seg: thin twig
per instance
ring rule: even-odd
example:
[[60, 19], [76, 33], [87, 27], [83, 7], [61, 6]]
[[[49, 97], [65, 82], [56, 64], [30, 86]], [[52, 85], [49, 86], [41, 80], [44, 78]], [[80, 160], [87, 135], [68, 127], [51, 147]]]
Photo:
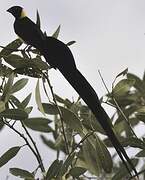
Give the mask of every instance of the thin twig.
[[130, 128], [133, 135], [137, 138], [138, 138], [134, 131], [133, 130], [130, 123], [129, 122], [128, 118], [126, 116], [120, 107], [118, 103], [114, 97], [112, 97], [113, 100], [118, 110], [119, 110], [125, 121], [128, 125]]
[[[22, 121], [20, 121], [23, 128], [25, 132], [29, 138], [33, 145], [36, 152], [37, 157], [41, 171], [44, 172], [45, 172], [45, 170], [42, 160], [41, 156], [35, 142], [34, 141], [27, 129]], [[10, 102], [13, 108], [15, 108], [15, 107], [12, 102]], [[16, 122], [15, 120], [11, 127], [13, 127]]]
[[[114, 102], [116, 107], [124, 118], [125, 121], [130, 128], [133, 135], [137, 138], [137, 136], [133, 130], [130, 124], [128, 119], [124, 113], [116, 100], [113, 96], [109, 91], [108, 87], [107, 87], [105, 82], [102, 76], [100, 71], [98, 71], [104, 86], [108, 93], [111, 97]], [[113, 81], [113, 83], [114, 85], [115, 81]], [[116, 78], [114, 79], [116, 80]], [[113, 88], [113, 84], [112, 86]]]
[[45, 172], [45, 170], [42, 160], [40, 153], [36, 145], [36, 144], [28, 131], [23, 122], [21, 122], [23, 128], [30, 139], [35, 149], [39, 160], [39, 164], [42, 171], [43, 172]]
[[[145, 173], [145, 169], [142, 170], [136, 174], [139, 175]], [[134, 175], [128, 179], [131, 180], [132, 178], [136, 178], [136, 175]]]
[[22, 138], [23, 138], [24, 142], [25, 140], [26, 145], [28, 145], [28, 147], [29, 147], [36, 158], [39, 164], [42, 171], [43, 172], [44, 172], [41, 165], [40, 160], [37, 154], [30, 144], [26, 137], [17, 130], [12, 126], [5, 120], [3, 120], [3, 123], [11, 129], [16, 133]]
[[62, 131], [65, 143], [66, 149], [67, 154], [69, 154], [69, 147], [66, 135], [65, 133], [64, 122], [63, 116], [61, 111], [57, 103], [54, 92], [53, 93], [53, 88], [51, 84], [49, 78], [48, 80], [48, 75], [45, 75], [43, 72], [43, 74], [45, 77], [49, 86], [53, 99], [54, 102], [57, 108], [60, 118], [62, 127]]
[[72, 150], [69, 155], [70, 157], [74, 152], [80, 145], [81, 144], [89, 137], [92, 135], [94, 135], [92, 134], [96, 131], [92, 131], [88, 133], [80, 140], [81, 141], [77, 144], [76, 145]]

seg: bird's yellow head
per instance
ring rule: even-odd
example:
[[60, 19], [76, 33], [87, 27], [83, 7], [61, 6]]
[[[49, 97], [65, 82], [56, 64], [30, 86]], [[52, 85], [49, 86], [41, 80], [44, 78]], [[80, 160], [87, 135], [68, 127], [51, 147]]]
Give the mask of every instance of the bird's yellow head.
[[12, 14], [16, 19], [20, 19], [24, 17], [26, 17], [26, 13], [25, 13], [23, 8], [19, 6], [14, 6], [10, 8], [6, 11]]

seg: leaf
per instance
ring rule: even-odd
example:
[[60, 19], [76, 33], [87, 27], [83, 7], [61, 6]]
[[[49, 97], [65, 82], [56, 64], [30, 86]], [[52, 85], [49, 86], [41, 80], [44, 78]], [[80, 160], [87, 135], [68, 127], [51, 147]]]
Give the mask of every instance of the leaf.
[[137, 119], [138, 119], [143, 122], [145, 123], [145, 113], [144, 112], [140, 113], [142, 112], [136, 114]]
[[17, 168], [10, 168], [9, 170], [12, 175], [17, 176], [20, 178], [29, 178], [29, 180], [34, 180], [34, 175], [28, 171], [23, 169]]
[[28, 114], [23, 110], [17, 109], [6, 109], [6, 110], [0, 113], [0, 117], [2, 117], [14, 120], [23, 120], [27, 118], [28, 118]]
[[0, 158], [0, 167], [2, 167], [4, 165], [10, 160], [14, 157], [16, 156], [19, 151], [21, 147], [20, 146], [16, 146], [11, 148], [3, 154]]
[[37, 16], [36, 23], [39, 28], [41, 28], [41, 25], [40, 18], [38, 10], [37, 11]]
[[[61, 106], [58, 106], [61, 111], [63, 118], [64, 121], [71, 129], [76, 130], [76, 131], [81, 133], [83, 129], [82, 124], [78, 117], [71, 111], [70, 110], [65, 108]], [[42, 103], [43, 108], [45, 113], [48, 114], [54, 115], [58, 114], [58, 108], [54, 105], [50, 104]]]
[[21, 90], [21, 89], [25, 87], [25, 86], [28, 82], [28, 79], [27, 78], [23, 78], [19, 80], [15, 83], [14, 84], [12, 87], [12, 88], [11, 92], [14, 93]]
[[38, 68], [40, 70], [48, 70], [49, 68], [49, 67], [48, 63], [45, 62], [40, 59], [41, 58], [36, 57], [36, 58], [31, 59], [30, 66], [35, 67], [33, 68]]
[[54, 33], [53, 33], [52, 37], [53, 37], [57, 39], [59, 35], [60, 31], [60, 26], [61, 28], [60, 24]]
[[56, 150], [57, 149], [54, 142], [46, 138], [46, 137], [42, 135], [40, 136], [44, 144], [50, 148], [54, 150]]
[[0, 131], [3, 129], [4, 125], [4, 124], [0, 119]]
[[15, 75], [13, 72], [8, 79], [8, 80], [4, 87], [3, 94], [1, 98], [5, 103], [8, 102], [9, 99], [12, 91], [11, 91], [14, 79]]
[[69, 171], [70, 175], [74, 177], [75, 178], [76, 178], [83, 174], [87, 171], [87, 169], [80, 167], [75, 167], [73, 168]]
[[131, 79], [124, 79], [122, 80], [118, 83], [116, 85], [113, 89], [112, 93], [114, 97], [121, 96], [125, 95], [129, 90], [130, 90], [131, 86], [132, 88], [135, 82], [135, 80]]
[[30, 62], [28, 59], [25, 59], [18, 55], [14, 54], [10, 54], [9, 56], [4, 57], [4, 60], [13, 67], [17, 69], [21, 68], [28, 67], [28, 66]]
[[19, 39], [17, 39], [13, 41], [6, 46], [0, 53], [0, 57], [2, 57], [7, 56], [13, 52], [21, 46], [23, 42]]
[[[112, 178], [111, 180], [122, 180], [120, 179], [124, 180], [122, 179], [128, 179], [129, 178], [127, 169], [126, 168], [122, 163], [121, 165], [118, 169], [118, 170]], [[136, 164], [137, 166], [138, 160], [138, 159], [133, 159], [131, 160], [135, 168]]]
[[141, 91], [141, 93], [144, 93], [144, 90], [145, 86], [143, 82], [140, 78], [133, 74], [129, 73], [127, 75], [128, 80], [129, 79], [131, 79], [135, 81], [134, 86], [137, 90]]
[[33, 108], [32, 106], [28, 107], [23, 110], [28, 114], [30, 114]]
[[98, 176], [101, 172], [102, 167], [98, 157], [99, 155], [97, 154], [95, 146], [94, 146], [88, 141], [84, 141], [83, 144], [82, 148], [83, 150], [83, 156], [87, 166], [87, 168], [91, 173], [96, 175]]
[[75, 152], [73, 152], [73, 153], [69, 155], [63, 164], [61, 168], [61, 170], [59, 174], [60, 177], [61, 175], [61, 177], [67, 172], [69, 167], [72, 163], [72, 161], [73, 161], [75, 156]]
[[64, 104], [65, 100], [59, 96], [55, 94], [55, 97], [58, 102]]
[[[29, 66], [29, 67], [24, 66], [24, 67], [16, 69], [13, 71], [16, 72], [18, 74], [24, 75], [35, 78], [42, 78], [42, 75], [40, 71], [37, 70], [39, 69], [34, 69], [34, 68]], [[27, 66], [30, 65], [29, 61], [28, 63], [27, 61]]]
[[2, 101], [0, 101], [0, 113], [4, 111], [5, 109], [5, 103]]
[[126, 69], [119, 73], [116, 77], [117, 78], [123, 75], [124, 76], [125, 74], [126, 76], [128, 72], [128, 68], [126, 68]]
[[74, 45], [72, 44], [76, 43], [76, 41], [71, 41], [66, 44], [68, 46]]
[[46, 179], [49, 179], [47, 180], [57, 177], [58, 174], [60, 170], [63, 163], [63, 161], [55, 160], [51, 165], [48, 170], [46, 174]]
[[13, 70], [7, 66], [3, 64], [0, 64], [0, 77], [7, 77], [8, 78], [13, 72]]
[[83, 125], [88, 129], [94, 130], [103, 134], [105, 134], [105, 133], [99, 122], [97, 121], [95, 116], [94, 115], [89, 109], [87, 106], [81, 106], [80, 111], [80, 117], [82, 120]]
[[144, 149], [145, 147], [145, 142], [140, 139], [133, 137], [129, 138], [124, 138], [124, 140], [122, 140], [121, 144], [122, 142], [123, 146], [127, 147], [125, 146], [129, 146], [137, 148]]
[[22, 108], [21, 105], [20, 101], [19, 100], [19, 99], [12, 95], [11, 94], [10, 99], [14, 105], [18, 108]]
[[51, 115], [57, 115], [59, 113], [57, 107], [54, 105], [46, 103], [42, 103], [43, 108], [45, 113]]
[[35, 90], [35, 97], [38, 108], [40, 112], [44, 115], [45, 115], [45, 112], [42, 104], [41, 101], [40, 91], [39, 86], [39, 80], [38, 78], [37, 84]]
[[31, 129], [37, 131], [44, 132], [48, 132], [46, 133], [51, 132], [54, 130], [49, 126], [48, 125], [49, 122], [50, 124], [51, 120], [44, 118], [28, 118], [30, 119], [26, 119], [23, 121], [26, 126]]
[[31, 92], [21, 103], [22, 107], [24, 108], [29, 104], [32, 94]]
[[102, 165], [102, 167], [106, 173], [111, 173], [113, 166], [113, 164], [111, 156], [105, 145], [99, 138], [99, 137], [96, 136], [96, 147], [95, 145], [96, 149], [96, 153], [98, 154], [100, 161], [100, 162]]
[[142, 150], [136, 154], [136, 157], [145, 157], [145, 150]]

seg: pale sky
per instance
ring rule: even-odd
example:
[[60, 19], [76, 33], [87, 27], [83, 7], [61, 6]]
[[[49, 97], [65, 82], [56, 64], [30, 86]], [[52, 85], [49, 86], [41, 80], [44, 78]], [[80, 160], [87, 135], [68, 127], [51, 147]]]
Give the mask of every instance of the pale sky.
[[[1, 0], [0, 13], [1, 11], [0, 19], [1, 25], [0, 30], [1, 40], [0, 45], [5, 45], [17, 37], [13, 30], [13, 26], [14, 18], [5, 10], [14, 5], [19, 5], [24, 7], [29, 17], [35, 21], [36, 17], [36, 10], [38, 9], [41, 17], [42, 29], [50, 36], [61, 23], [61, 28], [60, 39], [64, 42], [68, 42], [74, 39], [77, 43], [70, 47], [74, 55], [78, 67], [95, 89], [100, 97], [106, 93], [98, 74], [98, 69], [100, 69], [109, 89], [111, 84], [116, 75], [123, 70], [128, 67], [130, 72], [137, 74], [141, 77], [144, 71], [145, 61], [145, 1], [143, 0], [76, 0], [78, 1], [72, 0], [31, 0], [20, 1], [12, 0]], [[66, 82], [59, 72], [52, 70], [50, 74], [50, 78], [54, 87], [55, 92], [60, 96], [72, 98], [73, 97], [77, 97], [77, 95], [70, 85]], [[5, 151], [3, 150], [9, 148], [13, 145], [17, 145], [19, 143], [19, 139], [14, 134], [4, 130], [0, 135], [0, 140], [1, 144], [0, 155]], [[26, 166], [27, 162], [25, 157], [18, 156], [19, 158], [8, 164], [14, 166], [15, 161], [20, 164], [24, 163], [24, 167], [30, 168], [33, 161], [29, 160], [30, 161], [28, 166]], [[5, 176], [8, 172], [8, 166], [0, 169], [0, 177]], [[31, 92], [33, 88], [30, 83]], [[22, 161], [19, 161], [21, 157]]]

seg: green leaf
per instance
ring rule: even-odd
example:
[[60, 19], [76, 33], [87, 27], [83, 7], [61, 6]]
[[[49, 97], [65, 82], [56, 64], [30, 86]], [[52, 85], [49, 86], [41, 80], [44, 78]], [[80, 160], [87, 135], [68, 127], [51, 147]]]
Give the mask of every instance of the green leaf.
[[32, 106], [28, 107], [23, 110], [28, 114], [30, 114], [33, 108]]
[[13, 41], [6, 46], [0, 53], [0, 57], [2, 57], [7, 56], [13, 52], [21, 46], [23, 42], [19, 39], [17, 39]]
[[22, 108], [21, 104], [19, 100], [19, 98], [18, 100], [15, 96], [11, 95], [10, 98], [10, 99], [14, 105], [18, 108]]
[[[58, 106], [61, 111], [64, 121], [71, 129], [76, 130], [76, 131], [81, 133], [83, 129], [82, 124], [80, 120], [73, 112], [68, 109], [65, 108], [61, 106]], [[43, 103], [42, 104], [43, 108], [45, 113], [48, 114], [54, 115], [58, 114], [58, 108], [54, 105]]]
[[100, 161], [100, 162], [102, 165], [102, 167], [106, 173], [111, 173], [113, 166], [113, 164], [111, 156], [108, 150], [105, 145], [99, 138], [99, 137], [96, 136], [96, 153], [98, 154]]
[[99, 122], [97, 121], [95, 116], [94, 115], [87, 106], [81, 106], [80, 111], [80, 117], [82, 120], [83, 125], [88, 129], [95, 130], [98, 132], [103, 133], [101, 134], [105, 134], [105, 133]]
[[136, 116], [139, 120], [145, 123], [145, 113], [140, 113], [142, 112], [138, 113], [137, 112]]
[[92, 173], [98, 176], [101, 172], [102, 166], [101, 164], [98, 156], [99, 156], [96, 151], [95, 144], [94, 146], [88, 141], [84, 141], [83, 144], [83, 148], [82, 146], [83, 152], [83, 156], [87, 166], [87, 169]]
[[38, 68], [40, 70], [48, 70], [49, 68], [49, 67], [48, 63], [47, 63], [43, 61], [38, 57], [31, 59], [30, 66], [35, 67], [33, 68]]
[[51, 180], [53, 178], [57, 177], [58, 174], [61, 168], [63, 161], [55, 160], [51, 165], [48, 170], [46, 175], [46, 179]]
[[133, 74], [129, 73], [127, 75], [128, 80], [129, 79], [131, 79], [135, 81], [134, 86], [134, 87], [140, 91], [142, 92], [140, 93], [144, 93], [144, 90], [145, 86], [143, 82], [140, 78]]
[[0, 167], [2, 167], [4, 165], [10, 160], [14, 157], [16, 156], [19, 151], [21, 147], [20, 146], [16, 146], [11, 148], [3, 154], [0, 158]]
[[61, 97], [55, 94], [55, 97], [58, 102], [64, 104], [65, 100]]
[[12, 91], [11, 89], [12, 93], [14, 93], [21, 90], [21, 89], [25, 87], [28, 82], [28, 79], [27, 78], [23, 78], [19, 80], [15, 83], [14, 84], [12, 87]]
[[36, 23], [39, 28], [41, 28], [41, 25], [40, 18], [38, 10], [37, 11], [37, 16]]
[[12, 175], [17, 176], [20, 178], [29, 178], [29, 180], [34, 180], [34, 175], [28, 171], [23, 169], [17, 168], [10, 168], [9, 170]]
[[51, 120], [44, 118], [28, 118], [30, 119], [26, 119], [23, 121], [26, 126], [31, 129], [37, 131], [44, 132], [48, 132], [46, 133], [51, 132], [54, 130], [49, 126], [48, 125], [49, 122], [50, 124]]
[[87, 169], [80, 167], [75, 167], [73, 168], [69, 171], [70, 175], [74, 177], [75, 178], [76, 178], [83, 174], [87, 171]]
[[32, 94], [31, 92], [21, 103], [21, 104], [23, 108], [27, 107], [28, 103], [29, 104]]
[[59, 114], [57, 107], [54, 105], [46, 103], [42, 103], [43, 108], [45, 113], [51, 115], [55, 115]]
[[5, 124], [1, 121], [3, 120], [0, 120], [0, 131], [3, 129], [4, 125]]
[[70, 155], [69, 155], [63, 164], [61, 168], [61, 170], [59, 174], [60, 177], [61, 175], [61, 177], [67, 172], [69, 167], [72, 163], [72, 161], [73, 161], [75, 156], [75, 152], [74, 152]]
[[76, 41], [71, 41], [66, 44], [68, 46], [74, 45], [72, 44], [76, 43]]
[[145, 157], [145, 150], [142, 150], [136, 154], [136, 157]]
[[0, 113], [4, 111], [5, 109], [5, 103], [2, 101], [0, 101]]
[[44, 115], [45, 115], [45, 112], [42, 104], [41, 101], [40, 91], [39, 86], [39, 80], [38, 78], [37, 84], [35, 90], [35, 97], [38, 108], [40, 112]]
[[[121, 165], [118, 169], [118, 170], [112, 178], [111, 180], [118, 180], [129, 179], [129, 177], [128, 172], [126, 168], [122, 163]], [[138, 159], [133, 159], [131, 160], [135, 168], [136, 164], [137, 166], [138, 160]]]
[[59, 35], [60, 31], [60, 26], [61, 28], [60, 24], [54, 33], [53, 33], [52, 37], [53, 37], [57, 39]]
[[132, 88], [135, 82], [135, 80], [131, 79], [124, 79], [122, 80], [118, 83], [116, 85], [113, 89], [112, 93], [114, 97], [121, 96], [125, 95], [129, 90], [130, 90], [131, 86]]
[[7, 77], [7, 78], [12, 74], [13, 70], [7, 66], [3, 64], [0, 64], [0, 77]]
[[133, 137], [129, 138], [126, 138], [123, 140], [122, 141], [123, 146], [129, 146], [137, 148], [144, 149], [145, 147], [145, 142], [140, 139]]
[[1, 98], [5, 103], [8, 102], [9, 99], [12, 92], [12, 87], [15, 75], [13, 72], [8, 79], [8, 80], [4, 87], [3, 94]]
[[28, 114], [23, 110], [19, 109], [6, 109], [6, 110], [0, 113], [0, 117], [2, 117], [14, 120], [23, 120], [27, 118], [28, 118]]
[[116, 77], [117, 78], [121, 76], [127, 75], [128, 71], [128, 68], [126, 68], [126, 69], [119, 73]]
[[28, 66], [30, 62], [28, 59], [25, 59], [18, 55], [14, 54], [10, 54], [9, 56], [4, 57], [4, 60], [13, 67], [17, 69], [21, 68], [28, 67]]
[[54, 142], [46, 138], [46, 137], [42, 135], [40, 136], [44, 144], [50, 148], [54, 150], [56, 150], [57, 149]]

